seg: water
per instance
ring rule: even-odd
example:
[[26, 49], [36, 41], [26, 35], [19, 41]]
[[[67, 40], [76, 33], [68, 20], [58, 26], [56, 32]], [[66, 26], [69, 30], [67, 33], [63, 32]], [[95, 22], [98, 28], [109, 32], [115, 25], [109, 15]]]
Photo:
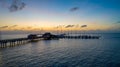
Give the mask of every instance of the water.
[[102, 35], [101, 39], [69, 39], [51, 40], [47, 40], [36, 42], [30, 43], [23, 45], [7, 48], [0, 49], [0, 67], [120, 67], [120, 34], [100, 34], [98, 35]]
[[6, 39], [10, 39], [21, 38], [27, 37], [28, 34], [8, 34], [10, 35], [6, 34], [5, 35], [3, 34], [2, 33], [1, 38], [2, 40]]

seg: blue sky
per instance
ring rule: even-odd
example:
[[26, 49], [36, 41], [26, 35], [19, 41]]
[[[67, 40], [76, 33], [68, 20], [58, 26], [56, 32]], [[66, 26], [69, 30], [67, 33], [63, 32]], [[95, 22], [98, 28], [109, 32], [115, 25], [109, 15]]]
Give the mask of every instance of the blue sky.
[[[120, 9], [120, 0], [20, 0], [26, 4], [25, 8], [22, 8], [24, 9], [18, 11], [12, 12], [9, 11], [8, 8], [1, 6], [0, 9], [0, 21], [1, 25], [0, 26], [11, 25], [29, 26], [33, 26], [32, 27], [36, 26], [41, 27], [50, 27], [60, 25], [78, 24], [81, 25], [85, 24], [88, 25], [88, 30], [93, 30], [93, 28], [103, 30], [119, 30], [120, 28], [120, 24], [116, 22], [119, 22], [120, 14], [119, 15]], [[70, 11], [70, 9], [74, 8], [77, 7], [78, 9], [74, 11]], [[10, 0], [6, 0], [7, 4], [11, 4], [12, 3], [8, 1]]]

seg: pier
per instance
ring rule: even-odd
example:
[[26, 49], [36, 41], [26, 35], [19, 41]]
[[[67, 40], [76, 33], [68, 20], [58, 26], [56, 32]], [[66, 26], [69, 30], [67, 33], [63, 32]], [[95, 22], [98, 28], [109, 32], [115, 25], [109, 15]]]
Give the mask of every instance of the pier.
[[101, 37], [99, 36], [94, 36], [86, 35], [72, 36], [64, 34], [56, 35], [49, 33], [46, 33], [42, 34], [42, 36], [36, 36], [40, 34], [31, 34], [27, 36], [29, 37], [25, 38], [21, 38], [11, 39], [0, 40], [0, 48], [11, 47], [18, 45], [20, 45], [30, 42], [35, 42], [41, 40], [46, 40], [59, 39], [98, 39]]
[[24, 44], [28, 42], [30, 40], [27, 38], [18, 38], [16, 39], [12, 39], [0, 40], [0, 48], [8, 47], [12, 47], [18, 45]]

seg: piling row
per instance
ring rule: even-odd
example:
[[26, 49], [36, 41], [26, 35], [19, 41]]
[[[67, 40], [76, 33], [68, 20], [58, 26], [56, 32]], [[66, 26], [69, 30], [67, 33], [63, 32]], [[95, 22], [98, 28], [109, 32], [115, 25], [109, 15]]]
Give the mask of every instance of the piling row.
[[83, 35], [81, 36], [65, 36], [62, 38], [73, 39], [99, 39], [100, 36], [93, 36]]
[[10, 39], [4, 40], [0, 40], [0, 48], [11, 47], [18, 45], [20, 45], [28, 42], [29, 40], [26, 38], [19, 38], [17, 39]]

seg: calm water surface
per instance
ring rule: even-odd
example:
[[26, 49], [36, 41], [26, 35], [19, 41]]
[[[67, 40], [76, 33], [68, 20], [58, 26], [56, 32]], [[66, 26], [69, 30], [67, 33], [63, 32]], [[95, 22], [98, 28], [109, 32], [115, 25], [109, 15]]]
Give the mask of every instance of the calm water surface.
[[28, 44], [13, 47], [0, 49], [0, 67], [120, 67], [120, 34], [100, 34], [102, 35], [101, 39], [69, 39], [51, 40], [46, 40], [37, 42], [27, 43]]

